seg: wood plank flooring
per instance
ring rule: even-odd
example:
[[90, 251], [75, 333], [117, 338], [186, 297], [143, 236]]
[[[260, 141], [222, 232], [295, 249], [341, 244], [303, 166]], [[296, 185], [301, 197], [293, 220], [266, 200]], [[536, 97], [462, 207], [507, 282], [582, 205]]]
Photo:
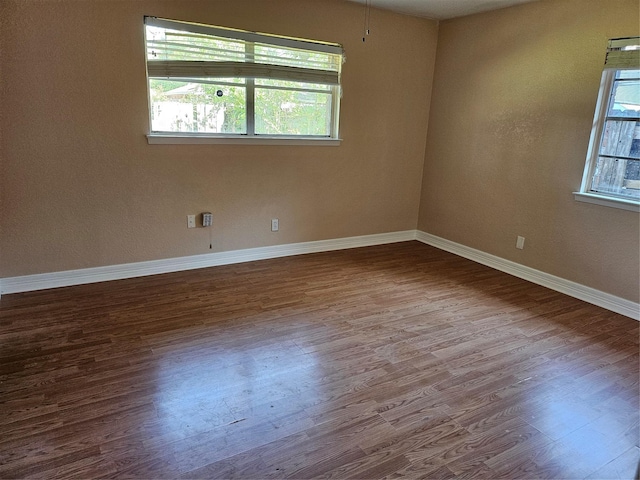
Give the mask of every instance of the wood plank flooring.
[[634, 478], [639, 461], [639, 323], [630, 319], [413, 241], [397, 244], [285, 258], [135, 279], [4, 296], [0, 301], [0, 478], [576, 478]]

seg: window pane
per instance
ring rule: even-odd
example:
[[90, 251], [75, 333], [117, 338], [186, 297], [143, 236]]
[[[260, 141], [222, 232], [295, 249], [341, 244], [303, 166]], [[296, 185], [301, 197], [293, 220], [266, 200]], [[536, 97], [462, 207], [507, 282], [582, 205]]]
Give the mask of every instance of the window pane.
[[618, 79], [639, 79], [640, 77], [640, 70], [618, 70], [617, 69], [615, 78]]
[[330, 136], [331, 132], [330, 128], [331, 120], [332, 98], [331, 94], [298, 91], [267, 89], [256, 87], [255, 116], [256, 116], [255, 129], [257, 134], [292, 135], [313, 135]]
[[629, 160], [614, 158], [609, 158], [599, 157], [596, 166], [593, 178], [592, 187], [592, 191], [618, 195], [634, 199], [640, 199], [640, 161], [636, 160]]
[[161, 132], [195, 132], [218, 133], [246, 133], [246, 113], [245, 106], [246, 88], [242, 86], [232, 86], [225, 84], [216, 85], [213, 79], [207, 79], [205, 83], [166, 80], [150, 79], [149, 83], [151, 104], [151, 115], [152, 131]]
[[608, 116], [625, 117], [636, 118], [640, 117], [640, 80], [617, 80], [614, 84], [610, 103], [609, 107]]
[[337, 132], [333, 111], [338, 112], [340, 71], [343, 61], [343, 51], [340, 45], [277, 36], [153, 17], [145, 17], [145, 30], [148, 83], [149, 87], [151, 132], [167, 132], [203, 134], [212, 133], [249, 136], [258, 135], [315, 136], [330, 137]]
[[600, 155], [608, 155], [626, 157], [640, 158], [638, 154], [640, 149], [640, 122], [632, 121], [618, 121], [608, 120], [606, 122], [600, 148]]

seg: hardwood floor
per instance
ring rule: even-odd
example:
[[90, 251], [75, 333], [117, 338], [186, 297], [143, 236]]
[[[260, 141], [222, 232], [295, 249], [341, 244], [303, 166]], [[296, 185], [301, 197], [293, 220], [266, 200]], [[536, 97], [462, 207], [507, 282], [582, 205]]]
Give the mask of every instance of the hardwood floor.
[[639, 458], [639, 323], [635, 321], [416, 242], [285, 258], [135, 279], [4, 296], [0, 302], [0, 478], [505, 478], [634, 478]]

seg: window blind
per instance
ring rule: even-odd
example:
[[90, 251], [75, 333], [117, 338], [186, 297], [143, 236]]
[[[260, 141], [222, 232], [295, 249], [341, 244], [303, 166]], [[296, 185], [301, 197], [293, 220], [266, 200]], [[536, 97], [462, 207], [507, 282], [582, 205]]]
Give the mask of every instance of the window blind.
[[631, 37], [629, 38], [621, 38], [609, 40], [606, 56], [605, 65], [605, 69], [621, 69], [640, 68], [640, 37]]
[[145, 17], [148, 73], [150, 77], [171, 78], [254, 78], [275, 79], [332, 85], [339, 85], [344, 52], [340, 45], [320, 43], [256, 33], [149, 17]]

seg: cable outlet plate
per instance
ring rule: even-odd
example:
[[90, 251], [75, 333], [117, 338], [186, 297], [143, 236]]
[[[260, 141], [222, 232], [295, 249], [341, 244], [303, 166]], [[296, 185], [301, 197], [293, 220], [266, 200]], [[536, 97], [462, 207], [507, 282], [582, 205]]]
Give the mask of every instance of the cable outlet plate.
[[521, 236], [517, 236], [516, 248], [521, 250], [524, 248], [525, 238]]

